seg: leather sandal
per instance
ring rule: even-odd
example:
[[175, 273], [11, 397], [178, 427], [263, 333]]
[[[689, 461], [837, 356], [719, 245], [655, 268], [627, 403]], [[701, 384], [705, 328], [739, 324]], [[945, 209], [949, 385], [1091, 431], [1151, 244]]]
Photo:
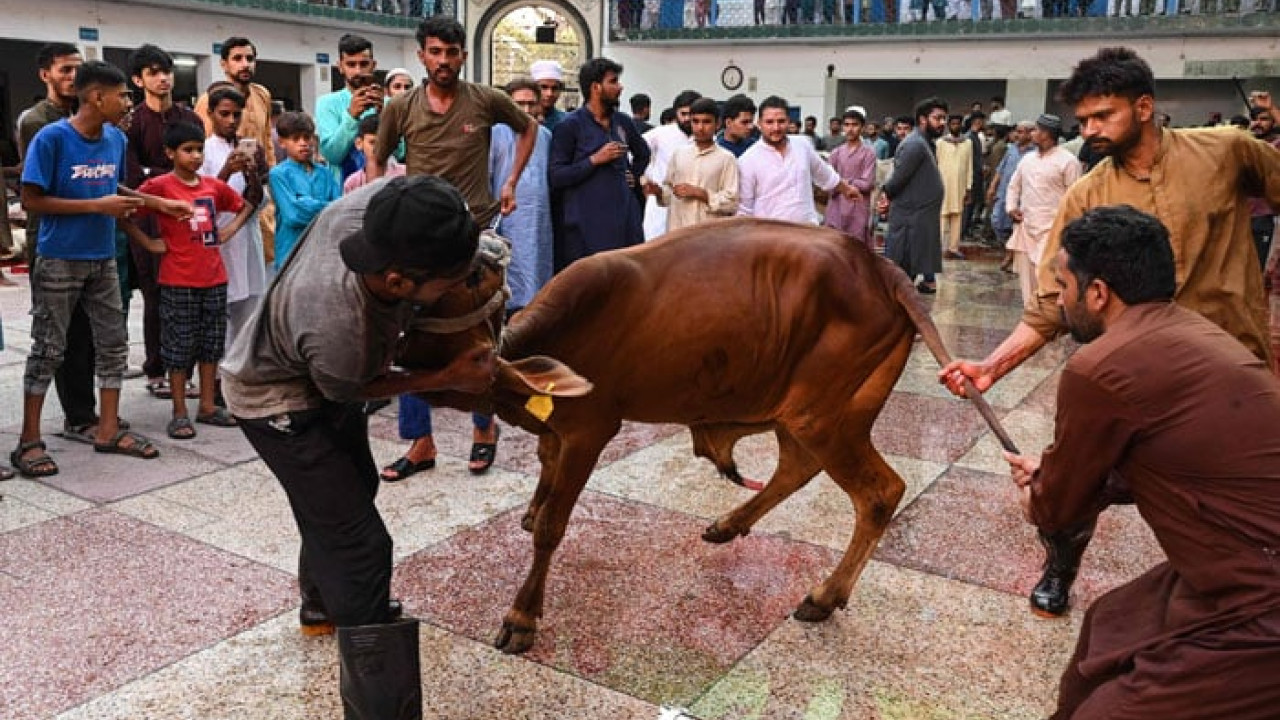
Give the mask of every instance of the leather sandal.
[[[10, 461], [13, 467], [25, 478], [35, 478], [46, 477], [58, 474], [59, 468], [50, 456], [45, 451], [48, 446], [41, 440], [29, 442], [20, 442], [16, 449], [10, 454]], [[36, 449], [42, 451], [38, 456], [24, 459], [23, 454]]]
[[406, 456], [402, 456], [384, 468], [380, 475], [382, 480], [388, 482], [399, 482], [419, 472], [434, 469], [436, 465], [436, 458], [430, 458], [416, 463]]
[[472, 446], [469, 461], [469, 471], [473, 474], [482, 474], [488, 471], [496, 459], [496, 450], [497, 442], [500, 436], [500, 428], [495, 424], [494, 429], [494, 441], [490, 443], [475, 442]]

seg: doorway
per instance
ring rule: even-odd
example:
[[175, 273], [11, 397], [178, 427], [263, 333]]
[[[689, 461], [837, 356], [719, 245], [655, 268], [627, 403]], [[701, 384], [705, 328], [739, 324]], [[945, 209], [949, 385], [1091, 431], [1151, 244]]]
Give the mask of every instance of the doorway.
[[479, 81], [499, 87], [518, 77], [528, 77], [530, 65], [539, 60], [557, 60], [563, 69], [565, 89], [561, 97], [561, 106], [565, 111], [576, 109], [581, 102], [577, 79], [579, 67], [592, 55], [592, 43], [584, 18], [571, 6], [549, 1], [530, 2], [518, 1], [492, 7], [481, 20], [477, 34], [480, 41], [475, 45], [482, 50], [476, 54], [474, 70]]

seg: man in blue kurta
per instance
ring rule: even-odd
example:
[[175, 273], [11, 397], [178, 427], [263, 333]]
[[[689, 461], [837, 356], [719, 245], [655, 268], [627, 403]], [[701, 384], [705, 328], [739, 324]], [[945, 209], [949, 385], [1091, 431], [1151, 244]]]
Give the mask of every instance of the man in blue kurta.
[[[528, 304], [540, 288], [550, 280], [553, 271], [552, 228], [547, 169], [551, 137], [551, 131], [539, 126], [535, 147], [516, 186], [516, 209], [506, 216], [501, 216], [498, 232], [512, 242], [512, 255], [507, 275], [511, 295], [507, 303], [508, 311], [518, 310]], [[491, 131], [489, 170], [493, 194], [497, 196], [505, 179], [510, 176], [516, 157], [516, 134], [508, 124], [496, 124]], [[504, 88], [517, 105], [532, 115], [538, 108], [538, 86], [528, 79], [516, 79]]]
[[580, 85], [587, 101], [583, 106], [568, 115], [553, 131], [548, 168], [549, 185], [559, 198], [553, 213], [556, 271], [562, 270], [575, 260], [603, 251], [643, 243], [643, 211], [631, 187], [645, 171], [650, 159], [649, 147], [627, 115], [617, 112], [623, 88], [619, 81], [623, 66], [605, 58], [596, 58], [583, 65], [580, 71]]

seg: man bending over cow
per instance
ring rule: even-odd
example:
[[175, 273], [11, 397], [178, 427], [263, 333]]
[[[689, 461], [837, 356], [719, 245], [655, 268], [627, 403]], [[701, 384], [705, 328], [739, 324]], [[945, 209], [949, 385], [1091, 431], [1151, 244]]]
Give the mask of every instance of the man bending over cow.
[[441, 371], [388, 373], [397, 339], [407, 327], [415, 304], [431, 304], [466, 279], [471, 270], [480, 232], [459, 192], [436, 176], [417, 176], [371, 184], [327, 206], [299, 240], [294, 253], [262, 301], [261, 308], [235, 342], [223, 365], [223, 392], [246, 437], [280, 481], [288, 497], [302, 538], [299, 566], [302, 629], [310, 635], [338, 631], [342, 670], [341, 690], [344, 706], [357, 717], [393, 717], [392, 708], [421, 707], [416, 620], [398, 620], [400, 605], [391, 601], [392, 541], [373, 502], [380, 480], [369, 447], [364, 401], [409, 392], [451, 389], [479, 393], [491, 385], [494, 367], [491, 348], [477, 348], [462, 354]]
[[1068, 361], [1059, 386], [1054, 443], [1038, 458], [1007, 455], [1026, 517], [1047, 534], [1078, 525], [1114, 502], [1134, 502], [1169, 558], [1135, 580], [1103, 596], [1088, 610], [1073, 658], [1063, 674], [1055, 719], [1229, 717], [1238, 720], [1273, 718], [1280, 703], [1280, 445], [1280, 387], [1263, 361], [1201, 314], [1175, 304], [1175, 261], [1166, 230], [1157, 220], [1128, 206], [1096, 208], [1066, 226], [1054, 264], [1059, 307], [1074, 339], [1087, 344]]

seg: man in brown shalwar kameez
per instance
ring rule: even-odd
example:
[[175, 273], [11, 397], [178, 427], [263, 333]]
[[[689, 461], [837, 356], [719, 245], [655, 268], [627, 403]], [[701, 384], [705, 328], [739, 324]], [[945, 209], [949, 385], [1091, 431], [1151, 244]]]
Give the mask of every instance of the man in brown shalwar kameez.
[[1150, 216], [1125, 206], [1094, 209], [1065, 227], [1054, 267], [1061, 311], [1074, 338], [1085, 344], [1066, 364], [1059, 389], [1054, 442], [1040, 458], [1007, 455], [1027, 518], [1046, 533], [1072, 527], [1115, 502], [1133, 502], [1152, 529], [1169, 560], [1099, 599], [1087, 612], [1073, 658], [1062, 676], [1056, 720], [1222, 718], [1241, 720], [1275, 718], [1280, 710], [1280, 432], [1280, 384], [1261, 360], [1210, 320], [1175, 303], [1175, 263], [1165, 228]]
[[[1267, 301], [1251, 232], [1247, 198], [1253, 194], [1280, 203], [1280, 151], [1230, 128], [1175, 130], [1161, 128], [1156, 121], [1153, 74], [1148, 64], [1127, 48], [1106, 48], [1078, 64], [1059, 92], [1059, 99], [1073, 107], [1083, 135], [1094, 151], [1108, 156], [1066, 193], [1038, 264], [1038, 306], [1026, 310], [1012, 334], [982, 362], [954, 361], [941, 371], [940, 378], [956, 395], [963, 395], [963, 379], [969, 377], [982, 392], [1064, 331], [1055, 303], [1057, 291], [1049, 265], [1059, 249], [1061, 228], [1091, 208], [1125, 203], [1158, 218], [1169, 232], [1176, 268], [1175, 302], [1213, 321], [1267, 364], [1273, 362], [1268, 342]], [[1033, 612], [1055, 617], [1067, 612], [1069, 593], [1093, 530], [1092, 520], [1039, 538], [1047, 550], [1044, 574], [1029, 596]]]

